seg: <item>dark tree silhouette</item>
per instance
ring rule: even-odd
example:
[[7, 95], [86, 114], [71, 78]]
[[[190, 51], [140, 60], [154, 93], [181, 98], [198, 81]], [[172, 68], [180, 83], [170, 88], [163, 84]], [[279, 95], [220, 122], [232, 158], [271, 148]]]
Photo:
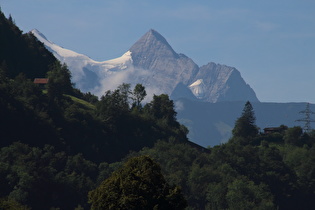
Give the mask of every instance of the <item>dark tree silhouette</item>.
[[102, 182], [99, 187], [89, 193], [89, 201], [92, 205], [91, 209], [129, 209], [127, 210], [136, 209], [184, 209], [187, 205], [186, 201], [181, 193], [181, 190], [177, 187], [171, 187], [165, 180], [161, 173], [161, 169], [159, 165], [147, 156], [140, 156], [128, 160], [121, 169], [113, 173], [111, 177]]
[[249, 101], [247, 101], [244, 107], [241, 117], [239, 117], [236, 121], [234, 129], [232, 131], [234, 137], [245, 137], [243, 138], [251, 137], [255, 137], [258, 133], [258, 129], [255, 123], [256, 120], [252, 105], [251, 104]]

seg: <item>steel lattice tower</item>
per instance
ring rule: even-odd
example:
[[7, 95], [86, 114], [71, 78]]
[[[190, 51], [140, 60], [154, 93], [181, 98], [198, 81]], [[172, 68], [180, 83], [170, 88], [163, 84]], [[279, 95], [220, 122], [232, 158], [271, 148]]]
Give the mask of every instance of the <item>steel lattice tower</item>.
[[311, 122], [315, 122], [315, 119], [314, 121], [311, 117], [311, 114], [315, 114], [315, 112], [312, 112], [310, 109], [310, 105], [311, 104], [307, 103], [306, 108], [305, 110], [298, 112], [301, 114], [305, 114], [305, 118], [303, 118], [295, 121], [304, 122], [305, 122], [305, 124], [303, 128], [304, 131], [306, 132], [310, 132], [312, 130], [311, 126]]

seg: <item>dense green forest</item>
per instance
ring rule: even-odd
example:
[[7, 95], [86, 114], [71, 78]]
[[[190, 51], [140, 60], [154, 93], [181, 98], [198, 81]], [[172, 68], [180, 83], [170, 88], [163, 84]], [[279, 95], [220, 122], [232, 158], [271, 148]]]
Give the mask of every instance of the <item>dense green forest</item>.
[[[228, 143], [205, 149], [188, 141], [187, 137], [188, 129], [177, 122], [173, 101], [166, 95], [155, 95], [151, 102], [143, 105], [142, 101], [146, 95], [145, 87], [139, 84], [132, 88], [129, 84], [122, 84], [115, 90], [108, 91], [100, 98], [88, 93], [81, 93], [71, 82], [71, 74], [65, 65], [59, 63], [45, 47], [30, 34], [23, 34], [14, 23], [12, 17], [7, 18], [0, 11], [0, 169], [0, 209], [186, 209], [312, 209], [315, 204], [315, 132], [306, 133], [299, 127], [289, 128], [282, 125], [278, 132], [267, 134], [260, 133], [255, 123], [255, 114], [250, 102], [246, 103], [243, 111], [235, 123], [232, 137]], [[43, 88], [33, 83], [35, 77], [49, 77], [48, 84]]]

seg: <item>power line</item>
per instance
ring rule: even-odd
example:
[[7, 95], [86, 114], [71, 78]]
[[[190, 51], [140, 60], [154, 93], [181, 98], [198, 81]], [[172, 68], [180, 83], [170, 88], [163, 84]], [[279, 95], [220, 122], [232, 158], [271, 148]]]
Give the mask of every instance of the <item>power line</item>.
[[305, 122], [305, 124], [303, 128], [305, 132], [310, 132], [312, 130], [311, 126], [311, 122], [315, 122], [315, 119], [314, 121], [311, 117], [311, 114], [315, 114], [315, 112], [312, 112], [310, 109], [310, 105], [311, 104], [307, 103], [306, 108], [305, 110], [298, 112], [301, 114], [305, 114], [305, 118], [299, 119], [295, 121], [304, 122]]

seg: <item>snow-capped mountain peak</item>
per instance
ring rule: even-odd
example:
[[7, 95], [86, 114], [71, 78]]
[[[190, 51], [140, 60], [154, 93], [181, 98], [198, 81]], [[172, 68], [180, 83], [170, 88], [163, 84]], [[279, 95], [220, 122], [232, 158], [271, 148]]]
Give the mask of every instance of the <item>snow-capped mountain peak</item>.
[[85, 57], [89, 59], [91, 59], [82, 54], [77, 53], [73, 51], [66, 49], [55, 44], [47, 39], [44, 34], [42, 34], [39, 30], [35, 29], [34, 28], [31, 32], [40, 42], [44, 43], [44, 44], [48, 50], [52, 52], [59, 60], [62, 60], [63, 57]]
[[31, 29], [31, 33], [36, 37], [37, 37], [38, 40], [44, 43], [45, 42], [49, 42], [47, 38], [46, 38], [44, 34], [43, 34], [39, 31], [37, 29], [33, 29], [32, 31]]
[[235, 101], [258, 101], [254, 91], [245, 83], [240, 74], [235, 68], [217, 64], [211, 63], [201, 67], [197, 66], [192, 59], [182, 54], [176, 53], [164, 37], [155, 30], [151, 29], [145, 34], [125, 53], [121, 57], [101, 62], [95, 61], [87, 56], [61, 47], [50, 41], [41, 33], [37, 30], [32, 30], [32, 32], [54, 55], [59, 60], [67, 65], [72, 74], [72, 79], [76, 86], [84, 92], [91, 92], [99, 96], [103, 95], [108, 90], [112, 90], [122, 83], [130, 83], [132, 86], [138, 83], [143, 84], [146, 88], [149, 97], [155, 94], [166, 94], [171, 95], [176, 88], [176, 97], [183, 97], [187, 96], [189, 91], [199, 99], [205, 101], [211, 102], [226, 101], [230, 100]]
[[[114, 72], [118, 72], [124, 70], [128, 68], [128, 66], [132, 66], [131, 52], [129, 51], [123, 54], [121, 57], [102, 62], [96, 61], [83, 54], [77, 53], [71, 50], [63, 48], [52, 42], [47, 39], [39, 30], [33, 29], [31, 32], [38, 40], [42, 42], [45, 46], [61, 63], [65, 63], [68, 67], [72, 74], [72, 80], [76, 85], [80, 89], [84, 92], [88, 92], [89, 91], [95, 94], [100, 95], [104, 94], [103, 86], [101, 81], [105, 79]], [[108, 86], [106, 84], [106, 89]]]

